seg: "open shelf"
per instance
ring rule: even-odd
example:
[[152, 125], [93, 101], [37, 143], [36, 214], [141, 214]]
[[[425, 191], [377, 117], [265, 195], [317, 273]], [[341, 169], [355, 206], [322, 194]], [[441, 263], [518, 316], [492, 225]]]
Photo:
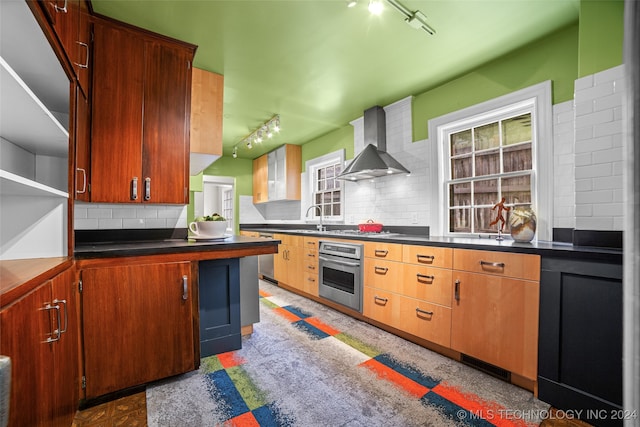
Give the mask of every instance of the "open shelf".
[[46, 185], [0, 169], [0, 194], [4, 195], [21, 196], [33, 196], [50, 197], [69, 198], [68, 192], [64, 192]]

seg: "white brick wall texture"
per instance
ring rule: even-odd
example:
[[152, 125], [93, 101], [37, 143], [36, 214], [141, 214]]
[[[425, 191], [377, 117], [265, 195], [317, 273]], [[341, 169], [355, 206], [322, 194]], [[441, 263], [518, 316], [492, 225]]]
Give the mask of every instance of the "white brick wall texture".
[[573, 101], [568, 101], [553, 106], [554, 172], [554, 186], [553, 227], [560, 228], [575, 228], [575, 190], [574, 165], [576, 161], [574, 150], [574, 112]]
[[[575, 229], [583, 230], [622, 231], [623, 215], [623, 189], [622, 110], [623, 94], [625, 89], [624, 66], [622, 65], [596, 74], [584, 77], [575, 81], [574, 106], [575, 122], [574, 145], [575, 213]], [[555, 224], [565, 223], [565, 220], [555, 217]]]
[[157, 205], [103, 204], [76, 202], [74, 209], [74, 229], [79, 230], [102, 229], [130, 229], [173, 228], [187, 228], [187, 207], [182, 205]]

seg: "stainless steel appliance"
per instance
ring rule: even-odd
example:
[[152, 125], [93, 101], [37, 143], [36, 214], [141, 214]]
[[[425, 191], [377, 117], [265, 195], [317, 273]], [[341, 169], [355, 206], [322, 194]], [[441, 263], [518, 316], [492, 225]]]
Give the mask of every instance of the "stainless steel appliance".
[[[264, 255], [258, 255], [258, 272], [262, 279], [275, 283], [277, 283], [274, 277], [274, 254], [268, 254]], [[259, 233], [259, 237], [264, 238], [273, 238], [273, 233]]]
[[339, 242], [319, 241], [319, 296], [327, 299], [358, 311], [362, 312], [363, 265], [363, 245]]

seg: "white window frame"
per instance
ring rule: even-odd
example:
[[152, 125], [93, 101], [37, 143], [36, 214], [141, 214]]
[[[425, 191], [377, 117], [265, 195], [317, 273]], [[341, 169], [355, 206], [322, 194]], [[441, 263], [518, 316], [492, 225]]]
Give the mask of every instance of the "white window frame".
[[515, 115], [529, 108], [532, 116], [532, 206], [537, 216], [537, 228], [536, 239], [542, 241], [552, 241], [553, 207], [553, 129], [551, 95], [551, 82], [547, 81], [434, 119], [429, 121], [429, 136], [432, 141], [432, 159], [437, 159], [437, 163], [431, 167], [431, 180], [437, 190], [433, 192], [430, 198], [431, 206], [431, 236], [464, 237], [463, 233], [450, 233], [448, 224], [449, 218], [449, 196], [446, 185], [448, 178], [450, 163], [448, 134], [479, 124], [498, 120], [509, 115]]
[[[344, 170], [344, 159], [345, 155], [344, 148], [307, 161], [305, 164], [306, 173], [308, 178], [308, 185], [310, 197], [310, 205], [315, 204], [315, 194], [317, 170], [334, 164], [341, 164]], [[337, 216], [323, 217], [323, 221], [332, 222], [340, 222], [344, 221], [345, 197], [345, 188], [344, 181], [338, 180], [340, 187], [340, 209], [341, 215]], [[309, 221], [316, 221], [320, 218], [316, 209], [312, 209], [309, 213], [308, 217], [302, 219]]]

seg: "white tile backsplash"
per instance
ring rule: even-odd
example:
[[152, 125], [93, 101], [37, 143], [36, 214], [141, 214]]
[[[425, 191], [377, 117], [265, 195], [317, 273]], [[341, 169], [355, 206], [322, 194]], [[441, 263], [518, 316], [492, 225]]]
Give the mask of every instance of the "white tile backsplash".
[[110, 204], [75, 202], [74, 227], [78, 230], [103, 229], [126, 229], [181, 228], [187, 228], [187, 207], [183, 205], [161, 205], [155, 204], [143, 205], [121, 204]]

